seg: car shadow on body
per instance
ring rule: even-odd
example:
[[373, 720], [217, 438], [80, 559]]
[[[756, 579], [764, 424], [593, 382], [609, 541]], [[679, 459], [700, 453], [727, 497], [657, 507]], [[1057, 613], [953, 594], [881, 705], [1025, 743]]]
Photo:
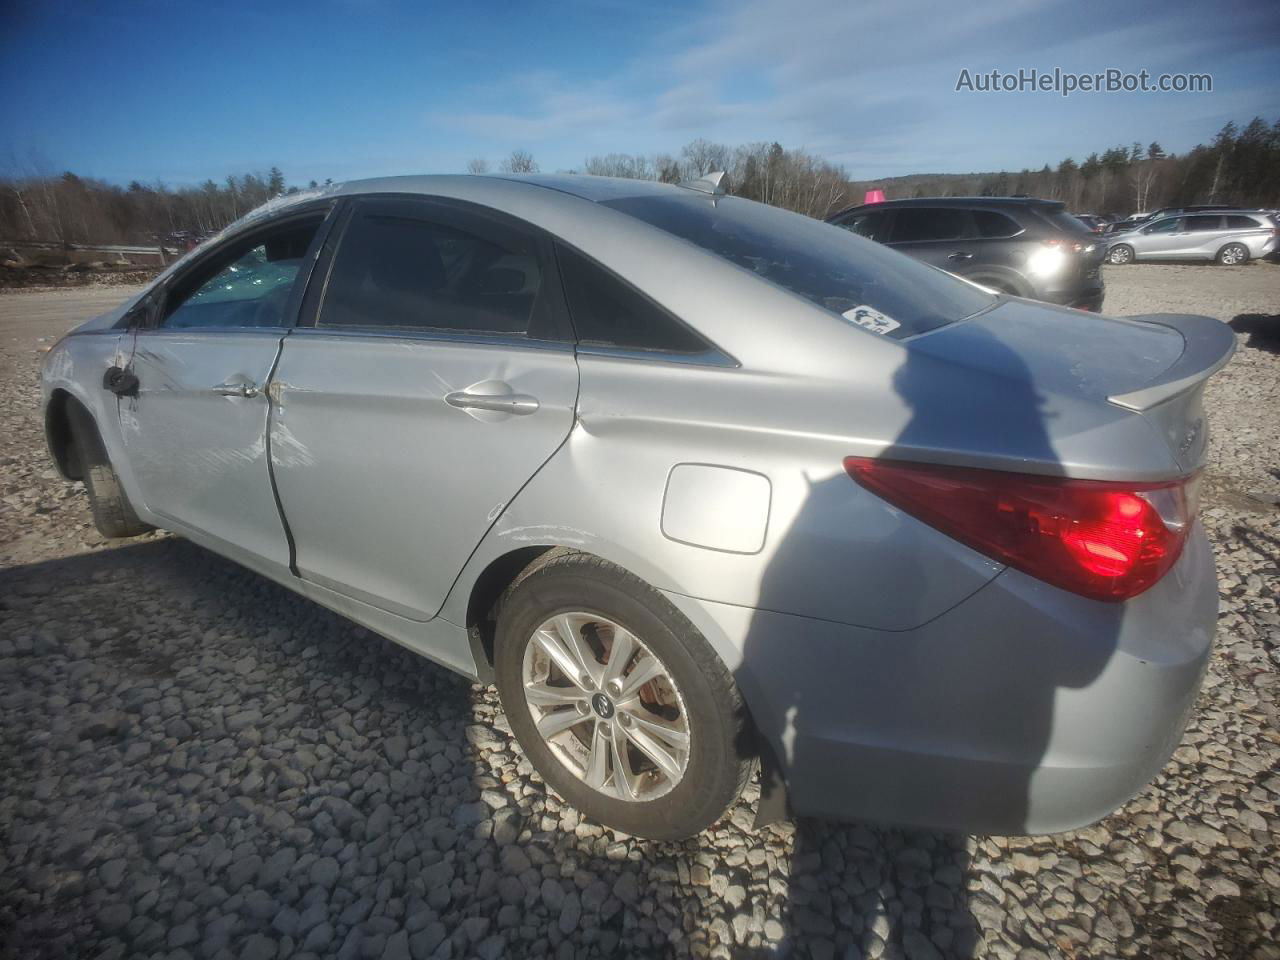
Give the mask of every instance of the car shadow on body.
[[[1055, 699], [1061, 690], [1085, 687], [1099, 675], [1114, 651], [1116, 637], [1097, 637], [1089, 650], [1075, 650], [1037, 636], [1002, 636], [1000, 622], [991, 623], [993, 639], [976, 645], [964, 640], [945, 650], [927, 641], [913, 651], [926, 671], [905, 670], [912, 683], [892, 683], [872, 675], [845, 675], [835, 657], [826, 669], [837, 676], [816, 695], [849, 704], [846, 717], [814, 702], [814, 686], [789, 688], [783, 767], [811, 779], [838, 762], [822, 741], [848, 739], [873, 756], [881, 746], [944, 754], [970, 746], [969, 757], [984, 756], [984, 746], [998, 735], [1020, 763], [987, 763], [981, 777], [962, 777], [947, 801], [959, 821], [1000, 823], [1019, 834], [1031, 815], [1032, 772], [1051, 740]], [[1014, 948], [1039, 946], [1006, 911], [1012, 879], [1008, 866], [990, 864], [988, 845], [979, 872], [972, 863], [981, 838], [917, 828], [838, 823], [799, 818], [785, 897], [772, 907], [782, 923], [783, 955], [820, 958], [905, 957], [912, 959], [987, 957], [997, 936]], [[882, 459], [919, 460], [919, 451], [958, 433], [992, 431], [1016, 439], [1016, 449], [1027, 458], [1058, 465], [1043, 401], [1022, 361], [993, 338], [974, 331], [989, 367], [999, 372], [999, 416], [972, 397], [940, 398], [931, 363], [910, 350], [894, 377], [894, 388], [912, 415]], [[893, 809], [895, 796], [905, 819], [922, 795], [937, 798], [947, 784], [908, 764], [886, 782], [858, 781], [857, 773], [834, 777], [880, 809]], [[973, 686], [972, 709], [932, 728], [936, 740], [896, 741], [894, 728], [877, 728], [878, 704], [902, 716], [930, 715], [935, 703], [952, 702], [954, 684]], [[776, 631], [757, 613], [746, 641], [740, 684], [777, 683]], [[808, 547], [784, 534], [761, 584], [761, 596]], [[847, 489], [850, 496], [864, 495], [844, 473], [822, 482]], [[817, 485], [802, 512], [832, 494]], [[858, 805], [859, 797], [832, 797], [829, 808]], [[905, 570], [901, 589], [910, 591], [919, 571]], [[865, 643], [899, 643], [893, 634], [877, 634]], [[789, 529], [816, 529], [802, 514]], [[811, 651], [821, 645], [797, 643], [797, 650]], [[910, 634], [901, 634], [901, 644], [918, 644]], [[864, 640], [852, 634], [838, 639], [857, 644]], [[956, 426], [969, 415], [970, 426]]]

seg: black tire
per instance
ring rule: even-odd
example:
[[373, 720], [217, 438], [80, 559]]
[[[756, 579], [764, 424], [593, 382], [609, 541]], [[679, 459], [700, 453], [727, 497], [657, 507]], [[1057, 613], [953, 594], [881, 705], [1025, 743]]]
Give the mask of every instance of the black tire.
[[1223, 265], [1242, 265], [1247, 264], [1250, 258], [1250, 252], [1246, 245], [1239, 243], [1230, 243], [1223, 246], [1217, 253], [1215, 257], [1216, 262]]
[[[510, 726], [534, 767], [550, 787], [587, 817], [624, 833], [654, 840], [676, 840], [691, 837], [717, 821], [738, 797], [753, 772], [755, 760], [747, 710], [729, 671], [698, 630], [656, 590], [621, 568], [585, 553], [564, 553], [534, 567], [514, 583], [499, 602], [495, 643], [495, 680]], [[623, 800], [595, 790], [557, 758], [537, 730], [523, 691], [523, 657], [535, 631], [550, 617], [575, 610], [595, 614], [622, 625], [640, 639], [665, 666], [683, 697], [690, 737], [689, 758], [683, 776], [669, 792], [652, 800]]]
[[1134, 263], [1134, 250], [1129, 244], [1116, 244], [1109, 249], [1106, 258], [1108, 263], [1115, 265], [1127, 265]]
[[79, 403], [72, 401], [67, 406], [73, 444], [73, 453], [89, 498], [95, 525], [102, 536], [110, 539], [134, 537], [156, 529], [140, 519], [128, 499], [111, 464], [96, 426], [90, 414]]

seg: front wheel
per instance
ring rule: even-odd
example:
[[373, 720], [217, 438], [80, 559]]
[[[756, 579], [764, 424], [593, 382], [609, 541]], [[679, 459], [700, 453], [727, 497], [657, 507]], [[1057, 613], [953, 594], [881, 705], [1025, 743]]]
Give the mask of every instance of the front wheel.
[[658, 840], [689, 838], [714, 823], [738, 797], [753, 769], [746, 710], [732, 676], [701, 634], [659, 592], [618, 567], [588, 555], [571, 553], [553, 558], [516, 582], [499, 604], [494, 668], [498, 690], [512, 729], [536, 770], [548, 785], [589, 818], [628, 834]]
[[1117, 244], [1108, 251], [1107, 258], [1108, 262], [1115, 265], [1123, 265], [1131, 263], [1134, 258], [1134, 251], [1132, 247], [1126, 244]]
[[1217, 262], [1224, 265], [1240, 265], [1248, 262], [1250, 256], [1248, 248], [1244, 245], [1239, 243], [1231, 243], [1220, 249], [1216, 256]]
[[70, 401], [68, 409], [74, 453], [88, 496], [95, 526], [104, 538], [127, 538], [141, 535], [156, 529], [140, 519], [120, 483], [92, 417], [78, 402]]

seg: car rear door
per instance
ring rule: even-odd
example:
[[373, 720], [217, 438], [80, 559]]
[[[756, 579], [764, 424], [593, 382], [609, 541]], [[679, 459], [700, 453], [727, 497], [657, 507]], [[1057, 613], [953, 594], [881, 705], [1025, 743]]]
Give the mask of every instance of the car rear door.
[[477, 205], [422, 198], [369, 197], [355, 201], [318, 269], [328, 272], [322, 296], [313, 283], [301, 325], [285, 342], [272, 384], [271, 455], [280, 503], [294, 542], [296, 571], [304, 579], [400, 616], [423, 621], [435, 616], [462, 566], [500, 512], [565, 439], [573, 425], [579, 374], [550, 243], [530, 228]]
[[167, 282], [154, 315], [134, 333], [129, 369], [137, 378], [136, 390], [126, 390], [118, 405], [123, 444], [144, 505], [176, 530], [202, 534], [244, 563], [262, 559], [287, 571], [289, 547], [273, 494], [266, 450], [267, 400], [265, 389], [283, 337], [295, 318], [307, 274], [315, 256], [325, 210], [292, 215], [239, 237], [210, 252]]

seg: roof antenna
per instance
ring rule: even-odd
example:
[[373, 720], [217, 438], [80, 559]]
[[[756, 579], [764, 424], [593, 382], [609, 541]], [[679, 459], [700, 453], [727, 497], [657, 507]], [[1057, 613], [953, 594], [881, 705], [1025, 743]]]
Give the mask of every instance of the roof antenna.
[[725, 196], [728, 192], [728, 179], [726, 171], [714, 171], [696, 179], [681, 182], [678, 186], [714, 196]]

